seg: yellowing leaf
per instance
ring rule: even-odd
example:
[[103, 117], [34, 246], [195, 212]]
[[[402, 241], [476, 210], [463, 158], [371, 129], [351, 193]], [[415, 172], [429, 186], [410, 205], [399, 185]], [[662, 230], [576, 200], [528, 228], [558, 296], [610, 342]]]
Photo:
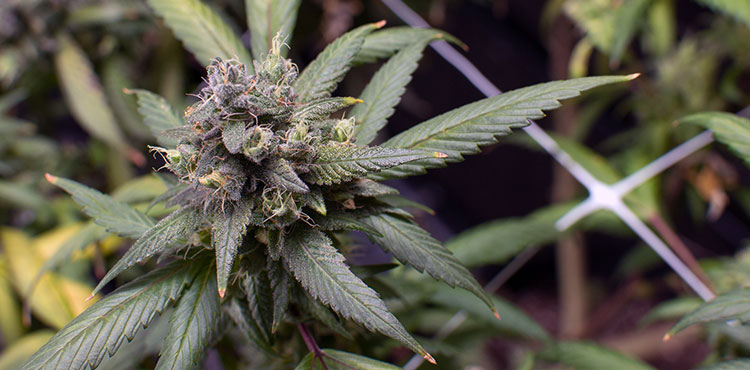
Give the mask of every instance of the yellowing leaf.
[[6, 260], [4, 255], [0, 253], [0, 303], [3, 307], [0, 311], [0, 338], [7, 344], [11, 344], [17, 340], [23, 334], [24, 329], [21, 323], [21, 313], [19, 305], [13, 294], [12, 288], [9, 277]]
[[[41, 278], [30, 299], [31, 308], [36, 317], [53, 327], [61, 328], [95, 301], [85, 302], [91, 290], [90, 286], [57, 274], [47, 274]], [[6, 254], [12, 282], [17, 291], [21, 293], [27, 292], [38, 271], [43, 265], [45, 259], [38, 247], [47, 241], [52, 247], [44, 247], [53, 250], [54, 244], [65, 240], [59, 236], [71, 231], [54, 231], [42, 237], [38, 241], [33, 241], [22, 232], [8, 228], [2, 228], [0, 232], [0, 241]]]
[[0, 357], [0, 370], [13, 370], [20, 369], [24, 362], [32, 355], [45, 343], [54, 335], [54, 332], [49, 330], [41, 330], [25, 336], [11, 346], [6, 348]]

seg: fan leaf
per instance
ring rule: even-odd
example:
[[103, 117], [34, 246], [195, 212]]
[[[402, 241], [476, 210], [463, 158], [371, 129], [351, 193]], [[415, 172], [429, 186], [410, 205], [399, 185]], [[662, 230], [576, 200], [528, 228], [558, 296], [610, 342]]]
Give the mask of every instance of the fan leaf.
[[198, 361], [202, 358], [216, 328], [220, 312], [220, 299], [217, 293], [217, 283], [213, 269], [204, 263], [202, 271], [197, 271], [194, 280], [179, 300], [170, 319], [169, 331], [166, 337], [156, 368], [158, 370], [192, 369], [197, 365]]
[[427, 28], [415, 28], [407, 26], [392, 27], [374, 32], [367, 36], [359, 51], [354, 57], [353, 64], [373, 63], [380, 59], [390, 57], [399, 51], [412, 44], [417, 40], [429, 39], [433, 41], [442, 39], [455, 44], [465, 49], [466, 45], [451, 35], [440, 30]]
[[339, 183], [380, 171], [405, 163], [422, 159], [440, 157], [441, 153], [433, 152], [378, 147], [331, 145], [327, 145], [317, 148], [315, 160], [309, 166], [309, 172], [304, 175], [306, 181], [320, 185], [327, 185]]
[[138, 111], [142, 116], [144, 121], [159, 144], [165, 147], [174, 148], [178, 144], [176, 139], [164, 135], [164, 131], [182, 126], [186, 124], [182, 118], [164, 98], [156, 94], [146, 90], [138, 89], [127, 90], [127, 93], [135, 94], [137, 99]]
[[664, 338], [667, 338], [694, 324], [725, 320], [726, 321], [736, 319], [742, 322], [750, 321], [750, 290], [744, 289], [730, 292], [726, 294], [719, 296], [708, 302], [704, 303], [694, 311], [681, 319], [668, 333]]
[[748, 166], [750, 166], [750, 119], [744, 118], [731, 113], [721, 112], [702, 112], [679, 119], [679, 123], [695, 124], [711, 130], [718, 141], [726, 145], [739, 157], [745, 161]]
[[380, 22], [365, 25], [357, 28], [339, 37], [324, 49], [301, 73], [295, 83], [294, 87], [300, 102], [308, 102], [328, 97], [350, 69], [353, 57], [359, 51], [366, 36], [374, 30], [381, 27], [384, 23]]
[[305, 227], [298, 227], [286, 237], [282, 252], [283, 259], [285, 266], [311, 295], [345, 318], [355, 321], [370, 330], [379, 332], [403, 343], [416, 352], [430, 359], [429, 354], [411, 336], [388, 309], [376, 292], [371, 289], [352, 273], [344, 262], [345, 258], [332, 246], [330, 241], [322, 232]]
[[478, 153], [481, 146], [495, 143], [498, 136], [510, 134], [512, 128], [518, 128], [527, 125], [528, 120], [544, 117], [544, 112], [560, 107], [560, 100], [578, 96], [583, 91], [607, 84], [632, 80], [638, 75], [591, 77], [544, 83], [515, 90], [469, 104], [440, 115], [417, 125], [386, 141], [382, 146], [392, 148], [419, 149], [427, 151], [444, 153], [446, 157], [421, 160], [398, 166], [370, 177], [377, 179], [399, 178], [424, 173], [428, 168], [443, 167], [448, 163], [462, 161], [464, 155]]
[[146, 327], [167, 307], [180, 296], [184, 288], [193, 278], [197, 271], [193, 263], [178, 261], [154, 271], [123, 286], [108, 296], [94, 304], [62, 329], [24, 364], [23, 370], [44, 369], [52, 370], [96, 368], [101, 362], [106, 354], [113, 355], [125, 339], [132, 340], [140, 328]]
[[360, 96], [363, 103], [354, 107], [350, 113], [356, 120], [356, 125], [354, 131], [355, 142], [359, 145], [366, 145], [372, 142], [382, 128], [386, 125], [388, 118], [392, 116], [405, 91], [406, 85], [411, 81], [412, 75], [418, 66], [418, 62], [422, 57], [424, 49], [433, 38], [433, 34], [427, 34], [423, 39], [419, 39], [401, 50], [379, 69], [367, 85]]
[[95, 223], [103, 227], [108, 231], [116, 233], [120, 235], [135, 239], [140, 237], [155, 224], [150, 217], [119, 201], [94, 189], [88, 187], [71, 180], [66, 179], [47, 174], [46, 177], [48, 181], [64, 190], [72, 196], [74, 201], [83, 206], [83, 212], [94, 219]]
[[190, 207], [185, 207], [173, 212], [144, 233], [129, 249], [125, 254], [107, 273], [99, 283], [92, 294], [96, 294], [108, 283], [123, 271], [135, 264], [143, 261], [175, 244], [184, 243], [188, 236], [197, 229], [201, 222], [199, 215]]
[[148, 4], [161, 16], [177, 38], [182, 41], [185, 46], [198, 60], [203, 66], [208, 65], [217, 57], [227, 60], [237, 59], [247, 67], [249, 73], [253, 73], [253, 67], [251, 55], [234, 32], [221, 18], [216, 12], [199, 0], [147, 0]]
[[219, 296], [223, 297], [227, 288], [227, 284], [234, 262], [248, 225], [250, 221], [251, 205], [249, 201], [243, 200], [226, 212], [219, 212], [214, 217], [212, 231], [212, 243], [216, 256], [216, 263], [218, 287]]
[[445, 282], [451, 286], [458, 286], [471, 292], [479, 298], [496, 314], [494, 305], [488, 294], [479, 284], [468, 269], [454, 256], [452, 252], [435, 239], [427, 232], [417, 225], [396, 216], [385, 213], [364, 216], [361, 221], [378, 231], [380, 235], [367, 235], [385, 251], [391, 252], [396, 259], [403, 263], [411, 266], [421, 272], [426, 272], [435, 279]]

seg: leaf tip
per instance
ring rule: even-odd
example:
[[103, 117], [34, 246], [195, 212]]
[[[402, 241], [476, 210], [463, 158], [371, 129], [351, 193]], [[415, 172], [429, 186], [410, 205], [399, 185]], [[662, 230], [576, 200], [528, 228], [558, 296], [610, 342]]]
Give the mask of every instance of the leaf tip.
[[48, 173], [45, 173], [45, 177], [48, 182], [52, 184], [56, 184], [58, 177], [55, 176]]
[[494, 315], [497, 320], [501, 320], [501, 318], [498, 312], [494, 307], [492, 310], [492, 311]]
[[122, 91], [124, 94], [131, 95], [136, 93], [132, 90], [127, 88], [123, 88]]
[[87, 302], [94, 298], [96, 294], [97, 293], [93, 292], [83, 301], [86, 302]]
[[668, 333], [664, 335], [663, 340], [665, 342], [669, 341], [671, 339], [671, 335], [672, 334]]
[[377, 30], [378, 29], [379, 29], [386, 25], [386, 20], [382, 20], [378, 22], [377, 22], [374, 24]]
[[226, 289], [218, 289], [218, 294], [221, 299], [223, 299], [226, 293]]
[[439, 152], [434, 152], [434, 157], [437, 158], [447, 158], [448, 156], [447, 154]]
[[423, 354], [424, 359], [434, 365], [438, 364], [437, 363], [435, 359], [428, 353], [425, 352], [424, 356]]
[[641, 73], [634, 73], [626, 76], [627, 79], [629, 80], [633, 80], [639, 77]]

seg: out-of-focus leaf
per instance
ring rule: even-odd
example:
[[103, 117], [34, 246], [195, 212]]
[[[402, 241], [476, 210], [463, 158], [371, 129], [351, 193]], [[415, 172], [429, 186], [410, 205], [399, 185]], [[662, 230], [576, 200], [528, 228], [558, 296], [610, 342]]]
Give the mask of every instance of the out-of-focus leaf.
[[[25, 336], [5, 349], [0, 356], [0, 370], [15, 370], [20, 369], [24, 362], [29, 358], [45, 343], [54, 335], [54, 332], [49, 330], [39, 330]], [[3, 302], [4, 306], [7, 303]]]
[[501, 318], [497, 319], [486, 307], [482, 302], [474, 297], [468, 292], [451, 288], [443, 285], [440, 285], [429, 299], [432, 302], [444, 306], [464, 310], [469, 313], [470, 317], [480, 321], [498, 330], [525, 338], [543, 341], [550, 340], [550, 335], [535, 321], [514, 305], [506, 301], [494, 296], [491, 298]]
[[[0, 336], [5, 344], [11, 344], [21, 337], [24, 331], [24, 328], [21, 321], [21, 311], [13, 292], [6, 260], [4, 255], [0, 253], [0, 300], [2, 307], [0, 311]], [[1, 365], [0, 369], [4, 369]]]
[[201, 64], [205, 66], [211, 63], [218, 56], [224, 60], [237, 59], [246, 66], [249, 75], [253, 73], [252, 58], [240, 39], [235, 33], [222, 19], [216, 12], [200, 0], [147, 0], [148, 4], [163, 18], [176, 37], [181, 40], [187, 49], [191, 51]]
[[55, 65], [65, 99], [73, 115], [88, 133], [121, 150], [127, 149], [132, 150], [127, 143], [117, 124], [113, 113], [106, 99], [101, 84], [84, 52], [68, 37], [59, 38], [59, 50], [55, 57]]
[[36, 191], [31, 187], [22, 185], [22, 184], [9, 181], [4, 181], [0, 180], [0, 202], [17, 207], [26, 209], [41, 210], [47, 206], [46, 200]]
[[742, 322], [747, 322], [750, 318], [750, 290], [744, 289], [733, 291], [719, 296], [710, 301], [703, 303], [699, 308], [682, 318], [667, 334], [667, 338], [692, 325], [699, 323], [704, 323], [723, 320], [731, 320], [736, 319]]
[[622, 4], [617, 11], [617, 15], [614, 26], [614, 37], [612, 44], [611, 60], [618, 64], [620, 60], [635, 33], [644, 20], [644, 16], [652, 0], [629, 0], [621, 3]]
[[695, 0], [715, 10], [735, 18], [749, 26], [750, 26], [750, 2], [743, 0]]
[[703, 300], [697, 297], [681, 297], [661, 303], [649, 311], [641, 320], [642, 325], [646, 325], [659, 320], [675, 320], [684, 316], [697, 309], [703, 302]]
[[750, 369], [750, 359], [739, 359], [737, 360], [727, 361], [705, 366], [700, 367], [699, 370], [743, 370]]
[[[21, 232], [8, 228], [0, 229], [0, 240], [6, 255], [13, 284], [18, 292], [27, 292], [34, 278], [44, 262], [43, 256], [55, 250], [77, 230], [78, 226], [73, 226], [65, 229], [55, 230], [38, 238], [34, 242]], [[51, 273], [42, 277], [30, 298], [32, 312], [44, 322], [57, 328], [61, 328], [95, 301], [85, 302], [92, 289], [90, 286], [57, 274]]]
[[314, 353], [309, 353], [297, 366], [294, 370], [322, 370], [326, 369], [331, 370], [400, 370], [400, 368], [390, 364], [362, 356], [337, 350], [327, 349], [322, 349], [322, 358], [315, 357]]
[[679, 123], [685, 123], [699, 125], [713, 131], [716, 139], [729, 147], [735, 154], [746, 162], [750, 167], [750, 120], [730, 113], [722, 112], [701, 112], [679, 119]]
[[124, 58], [115, 58], [105, 63], [102, 73], [102, 80], [108, 100], [111, 102], [111, 107], [117, 118], [126, 132], [133, 137], [145, 140], [150, 138], [147, 127], [144, 125], [137, 112], [137, 104], [135, 98], [126, 94], [124, 90], [134, 86], [134, 82], [130, 80], [126, 73], [128, 66]]
[[547, 361], [565, 365], [577, 370], [655, 370], [651, 366], [613, 350], [598, 345], [593, 343], [583, 342], [561, 341], [552, 344], [548, 346], [537, 355]]
[[675, 4], [675, 0], [655, 0], [647, 12], [648, 22], [644, 36], [645, 42], [645, 48], [653, 55], [659, 57], [666, 55], [673, 47], [676, 37], [675, 13], [674, 8]]

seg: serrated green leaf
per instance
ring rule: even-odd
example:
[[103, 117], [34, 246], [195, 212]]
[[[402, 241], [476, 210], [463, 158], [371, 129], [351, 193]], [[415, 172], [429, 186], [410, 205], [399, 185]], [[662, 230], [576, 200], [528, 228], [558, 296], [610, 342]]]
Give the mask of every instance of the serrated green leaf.
[[249, 201], [241, 200], [239, 204], [226, 211], [219, 212], [214, 217], [212, 228], [212, 244], [215, 251], [218, 287], [219, 296], [223, 297], [227, 287], [227, 283], [234, 264], [234, 261], [245, 234], [247, 226], [250, 222], [251, 206]]
[[349, 70], [354, 56], [359, 50], [367, 35], [383, 25], [379, 23], [372, 23], [357, 28], [339, 37], [329, 45], [303, 70], [294, 84], [294, 88], [300, 102], [309, 102], [330, 96], [333, 91]]
[[664, 302], [651, 309], [639, 322], [644, 326], [659, 320], [672, 320], [680, 318], [696, 310], [703, 302], [703, 300], [697, 297], [681, 297]]
[[125, 149], [129, 147], [117, 124], [114, 116], [108, 104], [100, 82], [93, 69], [90, 62], [82, 50], [68, 37], [62, 37], [58, 40], [59, 44], [58, 52], [55, 56], [55, 65], [64, 97], [73, 115], [88, 133], [119, 149]]
[[333, 97], [327, 98], [318, 99], [308, 103], [301, 105], [295, 109], [289, 122], [299, 122], [303, 123], [322, 120], [327, 118], [332, 114], [342, 109], [352, 105], [362, 103], [362, 100], [351, 97]]
[[358, 215], [350, 212], [338, 211], [331, 211], [324, 217], [313, 217], [316, 226], [322, 230], [331, 231], [336, 231], [351, 230], [362, 231], [372, 235], [381, 235], [377, 230], [367, 224], [360, 221]]
[[62, 329], [24, 364], [22, 370], [45, 369], [54, 370], [96, 368], [107, 354], [114, 354], [124, 340], [134, 338], [138, 330], [149, 325], [155, 317], [180, 296], [184, 288], [194, 277], [196, 270], [191, 263], [179, 261], [156, 270], [125, 285], [93, 305]]
[[451, 35], [437, 29], [425, 28], [416, 28], [405, 26], [401, 27], [392, 27], [374, 32], [368, 35], [359, 51], [354, 58], [353, 64], [373, 63], [379, 59], [391, 57], [393, 55], [418, 40], [428, 39], [432, 41], [443, 39], [466, 49], [466, 45]]
[[750, 166], [750, 120], [730, 113], [722, 112], [701, 112], [679, 119], [679, 123], [695, 124], [711, 130], [718, 141], [726, 145], [739, 157], [745, 161], [748, 166]]
[[695, 0], [700, 3], [717, 11], [732, 17], [750, 26], [750, 2], [743, 0]]
[[254, 324], [247, 302], [236, 297], [232, 297], [229, 302], [223, 305], [224, 312], [228, 315], [242, 333], [262, 350], [268, 354], [275, 354], [274, 350], [269, 342], [265, 341], [264, 337], [261, 333], [259, 328]]
[[542, 341], [547, 341], [551, 339], [550, 334], [535, 321], [519, 308], [512, 304], [498, 297], [491, 297], [493, 303], [499, 313], [500, 319], [491, 314], [481, 302], [472, 298], [469, 292], [456, 290], [442, 285], [427, 299], [431, 302], [444, 306], [466, 311], [470, 317], [503, 332], [517, 335], [524, 338]]
[[743, 289], [730, 292], [719, 296], [710, 301], [704, 303], [694, 311], [682, 318], [667, 334], [665, 339], [692, 325], [699, 323], [704, 323], [716, 321], [726, 321], [735, 319], [744, 322], [750, 321], [750, 290]]
[[401, 370], [402, 368], [366, 357], [341, 351], [330, 349], [322, 349], [322, 358], [316, 357], [314, 353], [309, 353], [297, 366], [294, 370], [322, 370], [326, 369], [331, 370]]
[[699, 370], [745, 370], [750, 368], [750, 359], [737, 359], [739, 360], [734, 360], [722, 362], [700, 367]]
[[442, 167], [448, 163], [462, 161], [465, 154], [475, 154], [479, 152], [479, 146], [494, 144], [498, 136], [510, 134], [512, 128], [524, 127], [529, 119], [537, 119], [544, 116], [543, 112], [558, 108], [561, 100], [577, 96], [582, 92], [601, 85], [632, 80], [638, 75], [614, 76], [592, 77], [544, 83], [511, 91], [472, 103], [440, 115], [417, 125], [386, 141], [382, 146], [392, 148], [418, 149], [427, 151], [444, 153], [446, 157], [434, 158], [416, 161], [398, 166], [370, 177], [377, 179], [403, 177], [423, 173], [429, 168]]
[[242, 289], [245, 294], [250, 314], [249, 318], [257, 329], [258, 334], [261, 336], [263, 342], [268, 343], [273, 343], [272, 328], [274, 311], [273, 302], [273, 292], [268, 274], [262, 270], [255, 273], [250, 273], [243, 277], [242, 282]]
[[352, 340], [354, 339], [341, 322], [339, 318], [327, 307], [322, 304], [308, 293], [302, 289], [296, 289], [295, 303], [299, 306], [301, 310], [330, 329], [337, 334], [347, 339]]
[[270, 185], [282, 188], [281, 189], [297, 193], [305, 193], [309, 192], [309, 188], [305, 182], [301, 180], [288, 161], [282, 158], [278, 158], [267, 166], [264, 176]]
[[[272, 46], [272, 40], [278, 33], [282, 42], [290, 43], [297, 16], [297, 11], [302, 0], [245, 0], [245, 5], [247, 17], [247, 21], [251, 34], [251, 45], [253, 57], [259, 60], [268, 53]], [[281, 52], [283, 57], [286, 55], [286, 50], [282, 48]]]
[[614, 370], [655, 370], [651, 366], [613, 350], [598, 345], [593, 343], [565, 341], [561, 341], [548, 346], [537, 355], [544, 360], [572, 367], [577, 370], [599, 370], [603, 369]]
[[412, 44], [405, 47], [394, 56], [377, 71], [360, 95], [363, 103], [354, 107], [350, 113], [356, 120], [354, 131], [355, 142], [359, 145], [366, 145], [371, 143], [393, 114], [405, 91], [406, 85], [411, 81], [412, 75], [418, 66], [418, 62], [422, 57], [424, 49], [434, 37], [430, 35], [422, 39], [415, 40]]
[[92, 294], [96, 294], [101, 289], [123, 271], [135, 264], [143, 261], [158, 253], [162, 252], [174, 244], [184, 243], [188, 236], [195, 231], [201, 223], [200, 215], [191, 207], [184, 207], [173, 212], [144, 233], [128, 250], [124, 255], [107, 273], [99, 283]]
[[224, 60], [237, 59], [246, 66], [248, 73], [253, 74], [252, 58], [240, 39], [215, 11], [199, 0], [147, 0], [148, 4], [161, 16], [174, 34], [196, 58], [204, 66], [209, 65], [217, 56]]
[[177, 143], [176, 139], [163, 135], [166, 130], [177, 128], [186, 124], [182, 118], [163, 97], [149, 91], [140, 89], [128, 90], [128, 92], [136, 95], [138, 107], [138, 111], [143, 118], [144, 122], [158, 142], [162, 146], [170, 148], [176, 147]]
[[[39, 330], [24, 336], [16, 342], [4, 348], [1, 356], [0, 354], [0, 370], [14, 370], [18, 369], [41, 347], [53, 337], [55, 333], [50, 330]], [[6, 304], [7, 302], [2, 303]]]
[[301, 226], [288, 234], [282, 247], [282, 258], [286, 267], [312, 296], [331, 308], [340, 315], [364, 326], [369, 330], [381, 333], [399, 341], [421, 355], [428, 357], [429, 355], [404, 328], [379, 297], [377, 293], [368, 287], [352, 273], [344, 262], [345, 258], [331, 245], [331, 241], [320, 231]]
[[329, 185], [335, 183], [339, 183], [371, 174], [405, 163], [426, 158], [435, 158], [441, 154], [434, 152], [390, 148], [347, 145], [327, 145], [317, 148], [315, 160], [309, 166], [309, 172], [303, 176], [309, 182], [320, 185]]
[[47, 181], [61, 188], [70, 194], [77, 203], [83, 207], [83, 212], [94, 219], [94, 222], [112, 232], [132, 238], [138, 238], [154, 225], [151, 218], [129, 206], [112, 198], [96, 190], [70, 180], [54, 176], [47, 174]]
[[[185, 370], [194, 368], [198, 365], [198, 361], [203, 357], [212, 337], [213, 333], [216, 329], [220, 313], [220, 300], [217, 290], [216, 276], [213, 268], [209, 264], [205, 263], [201, 271], [196, 272], [195, 277], [190, 286], [179, 299], [170, 319], [170, 327], [156, 367], [157, 370]], [[193, 260], [192, 264], [201, 265]]]
[[272, 292], [273, 304], [273, 319], [270, 332], [275, 333], [281, 323], [282, 322], [288, 306], [289, 300], [289, 290], [291, 286], [291, 279], [288, 273], [284, 270], [282, 265], [274, 261], [268, 261], [268, 274]]
[[392, 207], [404, 209], [411, 209], [423, 211], [431, 215], [435, 214], [434, 210], [420, 203], [411, 200], [402, 196], [393, 194], [395, 195], [386, 195], [378, 196], [378, 200], [383, 202], [388, 205]]
[[467, 268], [463, 266], [453, 253], [416, 224], [386, 213], [365, 216], [360, 220], [379, 232], [382, 236], [372, 235], [367, 235], [385, 251], [391, 252], [396, 259], [403, 263], [413, 267], [420, 272], [425, 272], [437, 280], [443, 281], [452, 286], [457, 286], [472, 292], [488, 306], [492, 312], [496, 313], [494, 305], [486, 291], [481, 287]]

